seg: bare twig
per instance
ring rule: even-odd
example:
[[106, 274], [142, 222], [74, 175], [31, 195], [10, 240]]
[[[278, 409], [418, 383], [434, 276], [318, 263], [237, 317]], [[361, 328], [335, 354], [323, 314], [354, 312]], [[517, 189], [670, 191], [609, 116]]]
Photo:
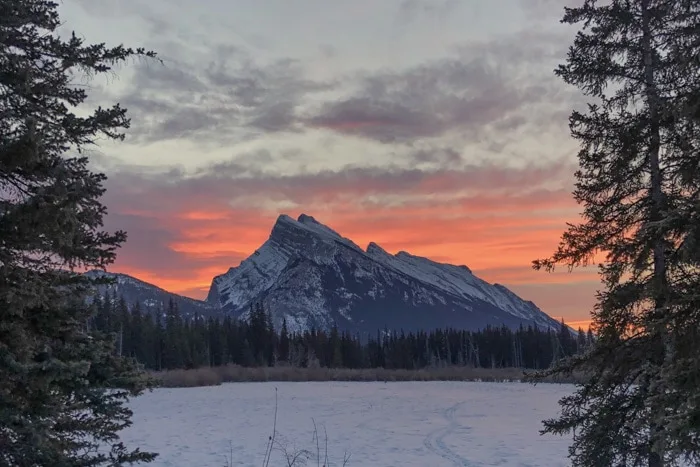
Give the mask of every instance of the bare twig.
[[304, 465], [306, 461], [311, 457], [312, 453], [305, 449], [300, 450], [288, 451], [286, 447], [281, 445], [278, 441], [278, 446], [276, 449], [280, 450], [284, 456], [288, 467], [293, 467], [297, 466], [297, 462], [299, 462], [299, 466]]
[[226, 463], [226, 467], [233, 467], [233, 448], [232, 443], [233, 442], [229, 441], [229, 452], [228, 457], [224, 456]]
[[306, 449], [297, 449], [289, 450], [288, 445], [283, 436], [280, 435], [275, 441], [275, 445], [274, 449], [281, 452], [286, 462], [286, 467], [300, 467], [305, 465], [306, 461], [312, 457], [312, 453]]
[[274, 413], [273, 430], [272, 434], [269, 438], [268, 448], [266, 450], [266, 455], [263, 464], [264, 467], [269, 467], [270, 460], [271, 458], [271, 454], [273, 447], [275, 443], [276, 429], [277, 416], [278, 406], [278, 390], [275, 386], [275, 404]]
[[312, 417], [312, 421], [314, 426], [314, 436], [316, 443], [316, 453], [317, 467], [320, 467], [320, 450], [318, 432], [316, 423], [314, 419]]
[[310, 456], [310, 452], [306, 450], [301, 450], [288, 454], [286, 451], [284, 452], [288, 467], [295, 467], [297, 460], [304, 461]]

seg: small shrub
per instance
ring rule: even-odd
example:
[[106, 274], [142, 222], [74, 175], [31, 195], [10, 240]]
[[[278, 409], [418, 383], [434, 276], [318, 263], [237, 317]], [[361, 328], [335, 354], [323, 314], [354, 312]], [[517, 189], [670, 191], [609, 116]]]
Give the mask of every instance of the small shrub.
[[[327, 368], [322, 367], [302, 368], [285, 365], [272, 367], [243, 367], [236, 365], [225, 365], [227, 366], [201, 368], [188, 370], [171, 370], [155, 373], [156, 378], [160, 380], [163, 387], [189, 387], [217, 385], [228, 382], [266, 382], [270, 381], [293, 382], [348, 381], [368, 382], [377, 381], [391, 382], [412, 381], [471, 381], [494, 382], [516, 382], [524, 380], [527, 372], [519, 368], [478, 368], [459, 366], [420, 369], [414, 370], [377, 368], [369, 369]], [[549, 377], [543, 382], [554, 383], [575, 383], [584, 381], [584, 375], [572, 375], [568, 377]]]
[[220, 385], [223, 381], [220, 372], [215, 368], [201, 368], [186, 370], [168, 370], [154, 374], [160, 381], [162, 387], [195, 387]]

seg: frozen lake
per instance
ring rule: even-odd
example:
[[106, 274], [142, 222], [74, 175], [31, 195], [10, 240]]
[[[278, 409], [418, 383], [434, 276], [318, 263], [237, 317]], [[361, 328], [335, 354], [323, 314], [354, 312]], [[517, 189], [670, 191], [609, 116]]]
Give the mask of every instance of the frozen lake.
[[[273, 425], [275, 386], [278, 390], [277, 447], [272, 453], [270, 466], [287, 466], [281, 447], [290, 452], [307, 449], [315, 456], [317, 448], [313, 437], [315, 421], [320, 433], [320, 449], [322, 457], [325, 449], [324, 430], [327, 434], [329, 466], [342, 466], [345, 452], [350, 455], [348, 466], [378, 467], [507, 466], [566, 467], [568, 438], [539, 435], [542, 419], [557, 415], [559, 397], [572, 392], [572, 386], [544, 384], [536, 386], [519, 383], [407, 382], [389, 383], [330, 382], [326, 383], [238, 383], [204, 388], [160, 389], [131, 401], [134, 411], [134, 425], [121, 433], [128, 446], [160, 452], [154, 466], [227, 466], [231, 451], [234, 466], [261, 466]], [[295, 465], [317, 466], [315, 458]]]

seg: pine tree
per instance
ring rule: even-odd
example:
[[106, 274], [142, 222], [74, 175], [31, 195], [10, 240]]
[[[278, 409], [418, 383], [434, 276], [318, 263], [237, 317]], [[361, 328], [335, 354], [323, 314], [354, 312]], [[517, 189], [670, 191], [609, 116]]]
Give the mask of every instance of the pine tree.
[[554, 372], [582, 370], [591, 377], [573, 396], [562, 399], [562, 417], [545, 421], [545, 432], [575, 432], [569, 455], [575, 465], [617, 465], [658, 467], [682, 462], [700, 463], [700, 407], [698, 361], [700, 342], [688, 336], [700, 327], [698, 312], [698, 202], [700, 191], [700, 127], [694, 102], [700, 88], [698, 53], [700, 46], [700, 2], [685, 0], [614, 0], [600, 4], [594, 0], [585, 0], [581, 8], [566, 8], [563, 23], [583, 23], [564, 64], [555, 73], [596, 100], [584, 112], [573, 112], [570, 118], [571, 135], [581, 143], [574, 196], [583, 207], [583, 223], [569, 227], [553, 257], [533, 262], [535, 267], [550, 270], [558, 263], [574, 267], [592, 264], [605, 254], [599, 269], [604, 287], [592, 314], [596, 338], [590, 350], [555, 368]]
[[278, 352], [280, 360], [285, 361], [289, 363], [291, 359], [290, 358], [290, 341], [286, 318], [284, 318], [282, 323], [279, 342], [279, 347]]
[[331, 357], [331, 361], [329, 366], [333, 368], [343, 368], [343, 363], [341, 341], [337, 325], [333, 324], [329, 338], [329, 348]]
[[585, 333], [581, 327], [579, 327], [577, 332], [576, 347], [577, 353], [584, 351], [587, 345], [586, 337]]
[[129, 332], [131, 345], [131, 356], [141, 363], [146, 365], [146, 350], [145, 343], [149, 330], [147, 324], [148, 320], [148, 316], [144, 318], [142, 312], [140, 303], [136, 302], [130, 311], [131, 317], [131, 323]]
[[48, 0], [0, 0], [0, 431], [0, 466], [70, 466], [113, 465], [152, 460], [155, 455], [128, 449], [118, 441], [117, 432], [130, 424], [131, 413], [124, 404], [128, 397], [140, 394], [150, 383], [137, 365], [114, 354], [114, 339], [85, 325], [95, 310], [86, 298], [96, 290], [88, 277], [78, 273], [88, 269], [103, 269], [114, 260], [116, 248], [125, 240], [124, 232], [108, 233], [101, 230], [105, 208], [100, 202], [105, 176], [89, 171], [87, 159], [80, 154], [101, 136], [118, 140], [130, 123], [122, 107], [100, 108], [84, 118], [73, 112], [87, 98], [86, 87], [73, 85], [74, 76], [109, 73], [112, 66], [134, 56], [155, 55], [143, 50], [85, 44], [77, 35], [60, 39], [56, 31], [60, 24], [56, 3]]
[[187, 358], [187, 353], [186, 344], [184, 340], [184, 323], [177, 305], [171, 297], [168, 302], [165, 323], [163, 364], [165, 368], [169, 369], [182, 368]]
[[589, 327], [588, 331], [586, 333], [586, 345], [587, 347], [591, 347], [593, 344], [595, 339], [593, 333], [592, 328]]

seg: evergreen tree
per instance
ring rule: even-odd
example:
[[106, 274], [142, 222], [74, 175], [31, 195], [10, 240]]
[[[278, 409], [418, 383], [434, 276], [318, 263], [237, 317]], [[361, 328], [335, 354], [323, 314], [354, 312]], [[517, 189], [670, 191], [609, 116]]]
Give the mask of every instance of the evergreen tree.
[[594, 337], [593, 333], [592, 328], [589, 327], [588, 331], [586, 333], [586, 346], [589, 347], [593, 345], [594, 341]]
[[339, 368], [343, 367], [342, 348], [341, 344], [342, 344], [337, 326], [338, 325], [333, 324], [329, 338], [329, 353], [328, 353], [331, 357], [331, 361], [329, 366], [333, 368]]
[[581, 327], [579, 327], [577, 332], [576, 347], [576, 352], [579, 353], [583, 351], [587, 346], [586, 334]]
[[116, 335], [117, 347], [116, 351], [119, 356], [128, 355], [131, 344], [129, 330], [131, 313], [123, 296], [118, 299], [115, 312], [116, 318], [116, 323], [114, 331]]
[[86, 87], [73, 86], [72, 79], [80, 75], [94, 75], [110, 72], [112, 66], [136, 55], [154, 55], [143, 50], [85, 44], [77, 35], [62, 39], [56, 31], [60, 24], [56, 3], [48, 0], [0, 0], [0, 221], [0, 432], [0, 466], [70, 466], [113, 465], [152, 460], [155, 455], [129, 450], [118, 441], [117, 432], [130, 424], [131, 413], [123, 404], [150, 384], [136, 364], [115, 354], [115, 340], [86, 326], [96, 308], [88, 305], [87, 294], [94, 290], [89, 278], [77, 272], [87, 269], [102, 269], [115, 260], [115, 250], [125, 239], [124, 232], [108, 233], [101, 229], [105, 209], [98, 199], [103, 193], [104, 175], [91, 172], [81, 151], [101, 136], [118, 140], [130, 123], [121, 107], [99, 108], [84, 118], [73, 112], [87, 98]]
[[146, 365], [146, 358], [145, 343], [149, 330], [147, 323], [148, 317], [144, 317], [142, 314], [140, 303], [137, 302], [130, 310], [131, 316], [131, 324], [129, 328], [129, 340], [131, 344], [129, 355], [135, 358], [139, 362]]
[[698, 196], [700, 192], [700, 126], [695, 114], [700, 82], [697, 59], [700, 48], [700, 2], [684, 0], [614, 0], [603, 3], [587, 0], [579, 8], [566, 8], [563, 23], [584, 24], [569, 51], [567, 62], [555, 71], [566, 82], [576, 86], [595, 100], [585, 113], [575, 111], [570, 118], [571, 135], [581, 142], [574, 197], [583, 207], [583, 223], [569, 226], [556, 253], [549, 259], [535, 261], [534, 267], [551, 270], [556, 263], [573, 267], [589, 265], [605, 255], [599, 268], [604, 287], [593, 312], [593, 326], [597, 335], [591, 350], [557, 367], [555, 371], [583, 370], [592, 378], [573, 395], [562, 400], [562, 417], [545, 421], [545, 432], [575, 432], [570, 452], [574, 465], [647, 465], [651, 467], [700, 462], [700, 419], [698, 358], [700, 342], [688, 336], [700, 327], [697, 304], [698, 266]]
[[163, 365], [168, 369], [182, 368], [188, 357], [188, 350], [184, 338], [185, 334], [184, 323], [177, 305], [172, 298], [169, 298], [165, 321], [164, 338]]
[[280, 360], [285, 361], [289, 363], [290, 349], [290, 342], [288, 328], [286, 319], [283, 319], [280, 335], [279, 342], [279, 347], [278, 352]]

